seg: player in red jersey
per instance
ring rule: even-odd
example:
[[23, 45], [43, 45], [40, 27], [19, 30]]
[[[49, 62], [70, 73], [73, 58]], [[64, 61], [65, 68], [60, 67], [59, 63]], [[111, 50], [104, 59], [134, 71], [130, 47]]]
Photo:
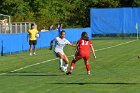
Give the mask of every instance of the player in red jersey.
[[73, 60], [72, 60], [70, 69], [68, 73], [65, 73], [68, 75], [72, 73], [74, 67], [76, 62], [81, 59], [83, 58], [86, 66], [88, 76], [90, 73], [90, 66], [89, 62], [90, 56], [90, 49], [91, 49], [95, 59], [96, 59], [96, 57], [94, 49], [92, 42], [88, 39], [88, 34], [85, 32], [83, 32], [81, 36], [81, 38], [79, 41], [78, 39], [77, 46]]

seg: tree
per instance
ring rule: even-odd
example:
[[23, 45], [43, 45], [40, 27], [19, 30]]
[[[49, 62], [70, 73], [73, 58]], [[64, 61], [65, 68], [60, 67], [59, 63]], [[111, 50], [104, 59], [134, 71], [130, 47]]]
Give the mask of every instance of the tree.
[[127, 6], [136, 6], [136, 7], [140, 6], [140, 1], [138, 0], [1, 0], [0, 3], [0, 13], [1, 13], [13, 16], [12, 17], [12, 21], [20, 21], [18, 22], [24, 21], [22, 22], [28, 21], [28, 22], [32, 21], [36, 22], [40, 30], [43, 26], [48, 27], [50, 26], [48, 25], [62, 23], [67, 27], [90, 27], [90, 8], [94, 7], [95, 8], [113, 8]]
[[140, 7], [140, 0], [134, 0], [133, 5], [135, 7]]
[[119, 7], [119, 1], [117, 0], [94, 0], [94, 7], [99, 8], [114, 8]]
[[134, 0], [120, 0], [120, 6], [123, 7], [132, 7], [133, 5]]
[[30, 15], [29, 11], [30, 13], [28, 3], [23, 1], [24, 0], [2, 0], [1, 3], [0, 7], [0, 11], [1, 13], [6, 14], [12, 16], [13, 21], [20, 21], [18, 20], [22, 21], [26, 21], [24, 20], [26, 16]]

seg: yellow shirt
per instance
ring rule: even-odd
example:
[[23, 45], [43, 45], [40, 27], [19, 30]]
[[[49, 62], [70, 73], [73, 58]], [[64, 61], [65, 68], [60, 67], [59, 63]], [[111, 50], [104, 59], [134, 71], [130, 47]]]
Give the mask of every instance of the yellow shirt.
[[29, 29], [28, 32], [30, 41], [31, 40], [36, 40], [36, 34], [38, 33], [37, 29]]

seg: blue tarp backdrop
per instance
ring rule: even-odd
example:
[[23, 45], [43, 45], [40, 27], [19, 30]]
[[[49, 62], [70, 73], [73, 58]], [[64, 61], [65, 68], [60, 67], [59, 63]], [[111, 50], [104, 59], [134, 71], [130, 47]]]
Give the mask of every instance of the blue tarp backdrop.
[[[27, 41], [27, 34], [25, 33], [21, 33], [23, 34], [0, 34], [0, 49], [1, 55], [9, 53], [13, 53], [27, 50], [29, 49], [29, 45]], [[40, 33], [40, 38], [37, 39], [38, 43], [37, 41], [37, 48], [42, 48], [49, 47], [50, 45], [50, 41], [56, 37], [58, 36], [58, 31], [57, 31], [53, 30], [55, 31], [45, 32], [40, 32], [39, 35]], [[67, 39], [71, 42], [75, 42], [81, 37], [81, 33], [85, 31], [88, 33], [90, 39], [92, 38], [91, 33], [91, 29], [89, 28], [78, 28], [74, 29], [65, 29], [66, 33], [66, 39]]]
[[137, 22], [140, 27], [140, 8], [97, 8], [99, 9], [95, 8], [91, 8], [90, 13], [90, 18], [91, 16], [90, 21], [92, 34], [127, 34], [136, 33], [136, 24]]

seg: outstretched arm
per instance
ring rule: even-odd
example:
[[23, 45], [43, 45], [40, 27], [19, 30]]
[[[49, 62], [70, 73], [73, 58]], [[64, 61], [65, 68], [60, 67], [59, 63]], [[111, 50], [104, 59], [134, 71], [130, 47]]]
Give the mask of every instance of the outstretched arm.
[[90, 46], [95, 59], [96, 59], [96, 56], [94, 48], [92, 44]]
[[69, 44], [70, 46], [75, 47], [76, 47], [76, 44]]
[[52, 50], [53, 45], [53, 41], [54, 41], [53, 39], [50, 43], [50, 50]]
[[76, 49], [75, 48], [74, 60], [78, 54], [78, 48], [79, 50], [78, 46], [78, 42], [76, 45], [75, 43]]

